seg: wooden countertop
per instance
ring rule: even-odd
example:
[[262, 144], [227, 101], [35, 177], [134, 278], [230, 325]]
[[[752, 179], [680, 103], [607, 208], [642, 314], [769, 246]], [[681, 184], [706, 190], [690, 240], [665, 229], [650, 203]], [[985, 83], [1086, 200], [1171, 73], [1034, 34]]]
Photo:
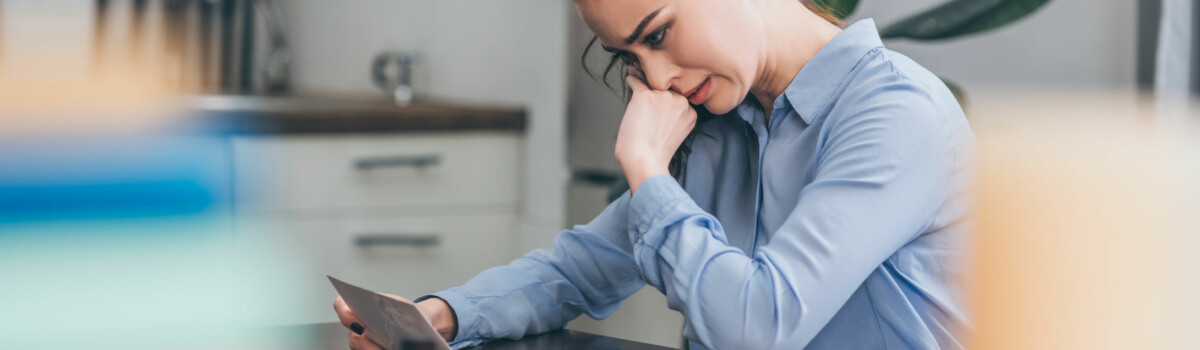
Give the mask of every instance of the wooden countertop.
[[206, 126], [237, 134], [365, 133], [427, 131], [490, 130], [524, 131], [526, 114], [524, 108], [509, 106], [489, 106], [456, 104], [441, 102], [419, 102], [406, 106], [398, 106], [387, 99], [334, 97], [289, 97], [213, 95], [187, 97], [182, 104], [186, 110], [201, 117]]

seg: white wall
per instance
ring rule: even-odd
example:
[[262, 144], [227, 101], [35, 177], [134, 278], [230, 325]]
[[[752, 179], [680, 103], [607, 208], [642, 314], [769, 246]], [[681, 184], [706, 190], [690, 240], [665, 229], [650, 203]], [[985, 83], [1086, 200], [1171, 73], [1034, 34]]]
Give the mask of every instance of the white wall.
[[[1034, 14], [1008, 26], [986, 33], [946, 41], [920, 42], [905, 40], [884, 41], [888, 48], [906, 54], [935, 73], [960, 85], [970, 94], [973, 87], [1012, 86], [1059, 88], [1108, 88], [1133, 89], [1136, 84], [1136, 40], [1137, 0], [1052, 0]], [[940, 4], [945, 0], [862, 0], [851, 21], [858, 18], [873, 17], [880, 29], [910, 15]]]
[[90, 77], [92, 41], [93, 3], [68, 0], [45, 0], [41, 1], [10, 1], [0, 2], [0, 67], [0, 80], [13, 83], [30, 81], [63, 83], [84, 81]]
[[474, 0], [356, 0], [352, 1], [290, 0], [283, 2], [294, 52], [293, 72], [297, 89], [343, 92], [379, 93], [370, 80], [369, 67], [375, 55], [385, 49], [413, 50], [424, 56], [417, 89], [427, 91], [433, 98], [478, 103], [500, 103], [526, 106], [528, 112], [524, 167], [522, 250], [552, 246], [552, 238], [565, 226], [565, 187], [568, 176], [565, 159], [565, 120], [567, 76], [566, 15], [574, 13], [570, 2], [537, 0], [490, 1]]

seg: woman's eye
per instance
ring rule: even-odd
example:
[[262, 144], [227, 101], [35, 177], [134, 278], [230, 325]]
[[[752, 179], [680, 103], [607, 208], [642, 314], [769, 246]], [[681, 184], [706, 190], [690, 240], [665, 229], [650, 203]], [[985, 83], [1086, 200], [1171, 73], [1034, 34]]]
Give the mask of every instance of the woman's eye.
[[663, 28], [651, 33], [645, 37], [645, 42], [651, 46], [655, 47], [662, 43], [667, 28]]

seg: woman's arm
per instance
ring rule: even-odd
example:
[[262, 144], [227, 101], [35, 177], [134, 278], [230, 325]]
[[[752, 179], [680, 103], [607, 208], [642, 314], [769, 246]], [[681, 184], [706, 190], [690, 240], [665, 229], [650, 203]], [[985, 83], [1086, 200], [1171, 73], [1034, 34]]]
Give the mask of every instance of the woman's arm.
[[584, 313], [598, 319], [605, 318], [615, 311], [622, 301], [645, 285], [631, 254], [632, 247], [628, 239], [628, 203], [630, 195], [626, 193], [611, 204], [593, 222], [559, 233], [552, 250], [535, 250], [508, 264], [486, 270], [462, 285], [431, 295], [445, 300], [453, 310], [458, 322], [458, 332], [451, 345], [456, 348], [477, 344], [487, 339], [516, 338], [562, 328], [570, 321]]
[[673, 179], [662, 174], [642, 182], [631, 199], [631, 239], [634, 243], [634, 257], [647, 282], [666, 293], [670, 308], [683, 312], [688, 322], [688, 335], [713, 348], [748, 349], [801, 348], [815, 337], [872, 271], [925, 228], [946, 194], [942, 187], [952, 167], [939, 121], [927, 95], [913, 87], [900, 84], [878, 88], [890, 90], [884, 97], [854, 102], [859, 112], [826, 122], [828, 138], [816, 167], [814, 181], [802, 190], [797, 205], [769, 242], [751, 257], [728, 245], [724, 231], [714, 217], [700, 209]]

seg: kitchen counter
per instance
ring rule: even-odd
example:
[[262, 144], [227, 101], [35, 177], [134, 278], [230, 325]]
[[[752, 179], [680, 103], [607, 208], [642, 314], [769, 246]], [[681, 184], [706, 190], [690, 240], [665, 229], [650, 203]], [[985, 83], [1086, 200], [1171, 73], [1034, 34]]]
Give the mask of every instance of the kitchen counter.
[[[478, 350], [507, 350], [571, 349], [616, 350], [620, 349], [641, 350], [666, 350], [670, 348], [570, 330], [560, 330], [538, 335], [530, 336], [517, 340], [500, 340], [488, 342], [465, 349]], [[346, 349], [348, 342], [348, 330], [340, 324], [335, 323], [317, 324], [279, 327], [276, 336], [288, 344], [277, 344], [282, 348], [312, 350], [325, 350]]]
[[381, 133], [386, 132], [483, 130], [508, 131], [524, 131], [527, 114], [523, 108], [508, 106], [490, 106], [468, 105], [440, 102], [419, 102], [406, 106], [398, 106], [390, 100], [379, 98], [321, 97], [280, 97], [224, 95], [186, 97], [182, 104], [184, 109], [197, 116], [206, 129], [215, 129], [223, 132], [239, 134]]

